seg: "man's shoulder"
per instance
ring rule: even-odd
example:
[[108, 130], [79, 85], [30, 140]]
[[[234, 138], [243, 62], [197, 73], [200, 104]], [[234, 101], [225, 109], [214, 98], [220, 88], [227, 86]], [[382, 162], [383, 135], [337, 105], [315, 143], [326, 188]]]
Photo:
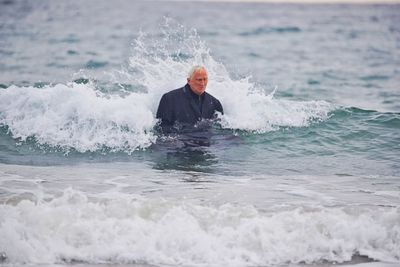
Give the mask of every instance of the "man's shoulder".
[[211, 99], [216, 102], [220, 102], [219, 101], [217, 98], [210, 94], [206, 92], [205, 91], [205, 96]]
[[208, 93], [206, 93], [205, 96], [205, 103], [208, 103], [213, 109], [222, 113], [223, 115], [223, 108], [221, 102], [216, 98], [210, 94]]
[[181, 94], [184, 93], [183, 88], [185, 87], [180, 87], [180, 88], [172, 90], [164, 94], [165, 97], [173, 97]]

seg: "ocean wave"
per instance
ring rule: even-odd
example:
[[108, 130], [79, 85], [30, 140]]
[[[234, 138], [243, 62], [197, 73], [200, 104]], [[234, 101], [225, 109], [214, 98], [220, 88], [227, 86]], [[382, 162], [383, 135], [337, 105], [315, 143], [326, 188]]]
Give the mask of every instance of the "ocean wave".
[[[14, 85], [0, 91], [0, 126], [6, 127], [13, 138], [20, 142], [32, 138], [40, 145], [62, 148], [67, 152], [72, 149], [80, 152], [97, 151], [105, 148], [112, 151], [124, 151], [130, 153], [137, 149], [147, 148], [157, 140], [153, 128], [156, 123], [155, 113], [161, 96], [166, 92], [184, 85], [186, 72], [194, 65], [199, 64], [205, 65], [209, 74], [208, 92], [220, 99], [224, 107], [225, 114], [219, 118], [222, 128], [246, 131], [253, 133], [264, 133], [284, 127], [308, 127], [312, 122], [326, 120], [335, 106], [323, 100], [297, 101], [274, 98], [274, 92], [267, 94], [268, 88], [259, 88], [247, 78], [233, 79], [224, 65], [213, 58], [209, 49], [194, 29], [188, 29], [167, 18], [161, 30], [163, 37], [142, 34], [133, 42], [128, 68], [109, 72], [110, 79], [107, 83], [93, 82], [81, 76], [74, 83], [64, 84], [19, 87]], [[136, 91], [130, 88], [140, 88]]]
[[[80, 84], [72, 83], [67, 85], [61, 84], [41, 88], [12, 86], [0, 92], [0, 125], [6, 128], [9, 134], [19, 143], [34, 140], [38, 145], [42, 145], [59, 148], [67, 152], [72, 149], [81, 152], [89, 152], [101, 150], [105, 148], [111, 151], [124, 151], [130, 153], [137, 149], [145, 148], [156, 142], [157, 136], [153, 129], [157, 122], [155, 114], [158, 103], [155, 99], [159, 99], [160, 93], [130, 92], [120, 95], [102, 93], [90, 84]], [[284, 127], [304, 127], [315, 121], [321, 121], [328, 118], [332, 105], [324, 101], [293, 101], [273, 98], [272, 94], [267, 96], [262, 94], [249, 92], [248, 82], [242, 81], [229, 81], [232, 85], [227, 90], [226, 82], [215, 83], [214, 90], [224, 105], [226, 115], [220, 116], [220, 122], [223, 128], [259, 133], [264, 133]]]
[[30, 137], [34, 137], [37, 143], [67, 149], [72, 148], [81, 152], [98, 150], [105, 146], [117, 150], [125, 150], [129, 151], [150, 145], [155, 139], [151, 129], [155, 123], [155, 119], [149, 108], [145, 97], [141, 94], [132, 93], [128, 96], [124, 97], [109, 95], [105, 96], [88, 85], [72, 83], [68, 85], [59, 84], [42, 88], [12, 86], [0, 92], [0, 124], [7, 127], [13, 138], [20, 142], [25, 141]]
[[336, 109], [333, 113], [332, 111], [331, 115], [333, 124], [337, 120], [341, 120], [345, 118], [351, 118], [354, 122], [367, 124], [370, 125], [378, 125], [387, 129], [390, 128], [400, 128], [400, 113], [392, 112], [382, 112], [374, 110], [370, 110], [354, 107], [344, 107]]
[[275, 33], [281, 34], [284, 33], [297, 33], [302, 31], [299, 27], [295, 26], [287, 26], [285, 27], [259, 27], [251, 31], [249, 31], [241, 32], [240, 35], [243, 36], [261, 35]]
[[51, 264], [66, 262], [107, 263], [113, 264], [140, 263], [162, 265], [199, 266], [254, 266], [277, 265], [292, 263], [316, 263], [325, 261], [339, 263], [350, 261], [354, 255], [362, 255], [374, 260], [400, 263], [400, 244], [398, 243], [400, 214], [399, 208], [391, 207], [321, 207], [272, 207], [267, 211], [261, 211], [252, 206], [239, 206], [228, 204], [217, 206], [204, 206], [188, 202], [171, 201], [164, 199], [148, 199], [138, 196], [119, 194], [90, 196], [72, 189], [66, 189], [62, 196], [49, 200], [42, 199], [13, 201], [0, 206], [0, 248], [7, 256], [7, 261], [12, 264], [30, 263]]

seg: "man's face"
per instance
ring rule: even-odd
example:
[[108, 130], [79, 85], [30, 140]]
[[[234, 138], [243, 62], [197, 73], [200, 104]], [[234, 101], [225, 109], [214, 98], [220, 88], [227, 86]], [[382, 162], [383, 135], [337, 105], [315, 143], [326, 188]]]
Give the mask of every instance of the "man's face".
[[201, 69], [194, 72], [191, 78], [188, 78], [188, 83], [193, 92], [199, 95], [203, 94], [205, 92], [208, 81], [208, 77], [207, 73], [205, 69]]

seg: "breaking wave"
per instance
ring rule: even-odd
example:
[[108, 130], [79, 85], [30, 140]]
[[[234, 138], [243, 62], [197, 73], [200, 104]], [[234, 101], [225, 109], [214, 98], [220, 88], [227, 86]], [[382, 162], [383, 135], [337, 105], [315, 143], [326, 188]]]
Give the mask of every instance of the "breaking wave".
[[[47, 85], [40, 88], [32, 86], [23, 87], [13, 86], [0, 90], [0, 126], [4, 127], [11, 136], [19, 142], [23, 142], [30, 138], [40, 145], [44, 145], [61, 148], [66, 151], [73, 149], [79, 152], [94, 151], [105, 148], [115, 151], [131, 152], [137, 149], [149, 147], [157, 139], [153, 129], [157, 122], [155, 114], [161, 94], [184, 85], [186, 73], [193, 64], [204, 64], [209, 72], [208, 92], [220, 99], [224, 107], [225, 115], [221, 116], [220, 124], [223, 128], [260, 133], [264, 133], [282, 127], [307, 127], [311, 122], [325, 120], [334, 107], [326, 101], [297, 101], [274, 98], [274, 91], [266, 88], [259, 88], [246, 77], [239, 79], [232, 78], [224, 65], [213, 58], [210, 50], [193, 29], [189, 30], [167, 18], [165, 24], [161, 26], [162, 36], [147, 35], [143, 33], [133, 42], [128, 66], [120, 70], [109, 71], [109, 80], [100, 86], [97, 82]], [[122, 85], [115, 89], [115, 83]], [[110, 90], [103, 90], [108, 86]], [[265, 91], [273, 91], [269, 94]]]
[[396, 262], [400, 261], [399, 227], [400, 209], [392, 207], [339, 207], [307, 206], [288, 207], [276, 206], [267, 211], [260, 211], [252, 206], [240, 206], [229, 204], [218, 206], [204, 206], [193, 203], [159, 199], [151, 199], [119, 193], [91, 196], [79, 191], [67, 189], [62, 196], [49, 200], [39, 198], [35, 200], [20, 200], [0, 206], [0, 250], [5, 252], [10, 263], [27, 263], [50, 264], [64, 262], [109, 263], [116, 264], [137, 263], [191, 266], [255, 266], [278, 265], [290, 263], [346, 262], [351, 260], [354, 255], [362, 255], [374, 260]]

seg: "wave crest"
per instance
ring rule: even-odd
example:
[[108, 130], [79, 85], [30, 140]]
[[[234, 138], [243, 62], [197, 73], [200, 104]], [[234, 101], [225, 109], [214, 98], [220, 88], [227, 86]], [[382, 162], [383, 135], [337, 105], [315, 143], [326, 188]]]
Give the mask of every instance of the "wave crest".
[[0, 92], [0, 124], [7, 126], [13, 137], [23, 142], [29, 137], [34, 137], [39, 144], [63, 148], [67, 150], [72, 148], [80, 152], [94, 151], [107, 147], [113, 150], [126, 150], [130, 151], [142, 147], [146, 147], [154, 141], [155, 137], [151, 130], [156, 121], [149, 108], [147, 99], [143, 94], [133, 93], [125, 97], [110, 95], [106, 96], [96, 91], [91, 85], [73, 84], [67, 85], [59, 84], [42, 88], [12, 86]]

